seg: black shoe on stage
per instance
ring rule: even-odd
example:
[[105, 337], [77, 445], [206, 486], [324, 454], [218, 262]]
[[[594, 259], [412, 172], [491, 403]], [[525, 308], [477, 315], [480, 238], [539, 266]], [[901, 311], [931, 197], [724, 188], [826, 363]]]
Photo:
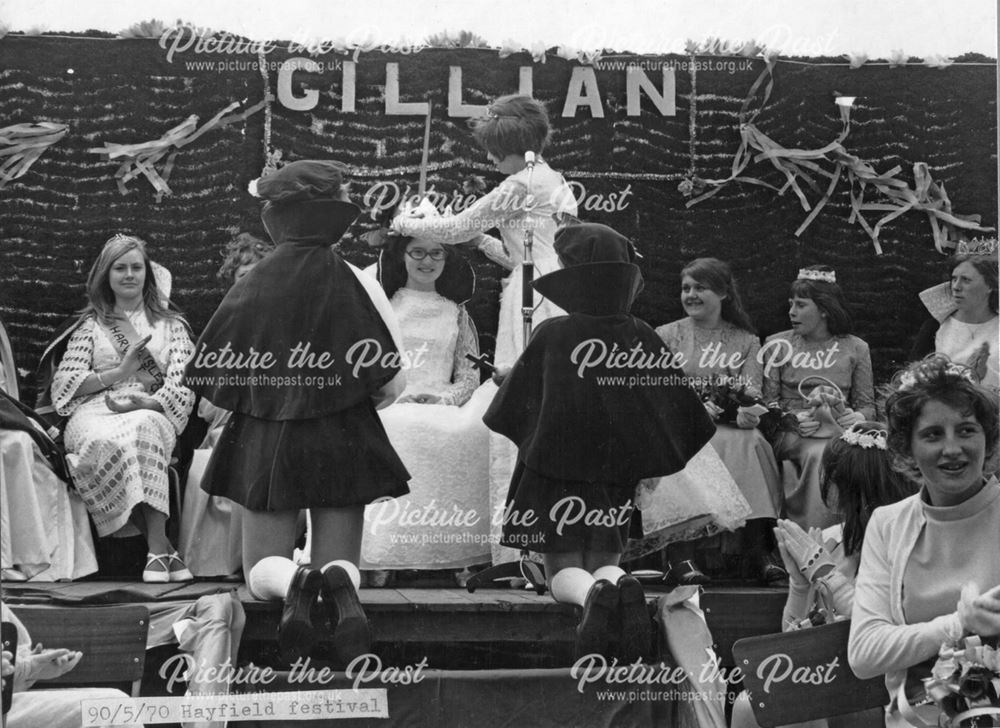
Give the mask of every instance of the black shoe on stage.
[[606, 654], [607, 645], [612, 639], [619, 599], [617, 586], [606, 580], [602, 579], [592, 585], [587, 595], [580, 622], [577, 628], [577, 636], [575, 648], [575, 658], [579, 659], [590, 654]]
[[670, 586], [687, 586], [704, 585], [711, 581], [710, 577], [700, 570], [693, 560], [684, 560], [679, 562], [670, 562], [669, 567], [664, 577], [663, 581]]
[[630, 664], [649, 657], [652, 640], [652, 626], [644, 592], [640, 583], [634, 576], [626, 575], [618, 581], [619, 603], [619, 617], [621, 624], [620, 658], [626, 663]]
[[347, 572], [335, 563], [322, 568], [322, 597], [328, 616], [337, 654], [344, 663], [349, 663], [357, 657], [369, 653], [371, 642], [369, 624], [359, 600], [357, 592]]
[[286, 594], [283, 610], [278, 630], [278, 642], [282, 657], [290, 663], [309, 654], [316, 643], [316, 635], [311, 619], [311, 611], [318, 598], [322, 581], [320, 573], [306, 567], [299, 567], [295, 574]]

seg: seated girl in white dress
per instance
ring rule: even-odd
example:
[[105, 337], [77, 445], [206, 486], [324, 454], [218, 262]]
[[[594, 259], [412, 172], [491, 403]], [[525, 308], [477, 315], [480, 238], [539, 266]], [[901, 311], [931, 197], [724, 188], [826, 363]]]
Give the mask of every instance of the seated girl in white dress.
[[480, 386], [479, 372], [466, 355], [479, 355], [476, 329], [462, 303], [472, 296], [475, 281], [471, 267], [454, 249], [420, 239], [393, 237], [381, 256], [377, 274], [399, 322], [405, 348], [406, 389], [394, 404], [378, 412], [391, 443], [411, 475], [409, 495], [367, 505], [361, 567], [371, 569], [433, 569], [460, 568], [490, 561], [489, 462], [489, 436], [481, 418], [497, 388], [490, 382]]
[[177, 435], [183, 430], [194, 402], [194, 393], [180, 383], [184, 368], [194, 351], [183, 317], [169, 307], [156, 282], [143, 240], [132, 236], [116, 235], [105, 244], [87, 280], [88, 304], [72, 334], [52, 381], [52, 400], [59, 415], [69, 416], [64, 437], [72, 476], [100, 535], [134, 535], [137, 528], [145, 536], [149, 550], [143, 580], [149, 582], [185, 581], [193, 578], [167, 537], [165, 527], [169, 511], [168, 466]]

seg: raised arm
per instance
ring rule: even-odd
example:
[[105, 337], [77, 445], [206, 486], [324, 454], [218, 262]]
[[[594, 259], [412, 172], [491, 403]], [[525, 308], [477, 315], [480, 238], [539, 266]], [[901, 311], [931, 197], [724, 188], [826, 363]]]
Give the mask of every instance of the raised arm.
[[479, 238], [480, 234], [487, 230], [499, 227], [511, 218], [524, 214], [526, 187], [520, 181], [508, 179], [458, 214], [444, 217], [421, 217], [402, 215], [394, 219], [392, 225], [394, 231], [405, 236], [414, 236], [442, 244], [456, 244]]

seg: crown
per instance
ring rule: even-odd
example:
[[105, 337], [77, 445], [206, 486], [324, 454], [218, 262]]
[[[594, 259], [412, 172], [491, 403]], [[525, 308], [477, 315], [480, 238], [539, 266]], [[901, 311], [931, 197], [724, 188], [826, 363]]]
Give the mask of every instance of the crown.
[[[973, 372], [969, 367], [956, 363], [950, 363], [942, 368], [942, 373], [948, 376], [952, 376], [959, 377], [973, 383], [977, 383]], [[920, 381], [924, 381], [927, 377], [921, 372], [919, 375], [913, 371], [905, 371], [899, 376], [898, 385], [898, 391], [905, 391], [913, 388]]]
[[803, 268], [798, 271], [797, 279], [803, 280], [810, 280], [823, 281], [831, 283], [836, 283], [836, 275], [834, 271], [823, 271]]
[[998, 250], [998, 242], [997, 238], [974, 238], [970, 241], [960, 241], [956, 246], [956, 254], [981, 255], [985, 255], [996, 254]]
[[884, 429], [877, 429], [861, 430], [856, 428], [852, 428], [844, 431], [839, 438], [851, 445], [859, 446], [864, 449], [876, 448], [880, 450], [886, 450], [888, 432]]

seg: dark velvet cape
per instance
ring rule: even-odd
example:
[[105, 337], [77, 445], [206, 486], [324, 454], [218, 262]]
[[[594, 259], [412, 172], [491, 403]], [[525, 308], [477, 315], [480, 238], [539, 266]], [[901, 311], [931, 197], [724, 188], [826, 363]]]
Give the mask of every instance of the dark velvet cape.
[[[343, 235], [360, 211], [352, 203], [330, 200], [269, 203], [261, 217], [278, 247], [230, 289], [196, 344], [195, 355], [185, 372], [185, 384], [219, 407], [266, 420], [297, 420], [318, 418], [341, 412], [367, 399], [396, 375], [400, 368], [393, 339], [365, 289], [350, 268], [330, 246]], [[227, 366], [238, 362], [211, 359], [212, 354], [226, 350], [245, 359], [242, 366]], [[374, 364], [356, 367], [362, 352], [383, 354]], [[264, 368], [260, 356], [269, 354], [273, 365]], [[309, 383], [308, 377], [322, 377], [322, 383]], [[257, 362], [249, 359], [256, 352]]]
[[582, 342], [598, 340], [608, 348], [628, 352], [639, 346], [646, 358], [669, 357], [669, 351], [650, 325], [627, 313], [642, 284], [638, 266], [622, 262], [603, 262], [573, 266], [553, 272], [534, 282], [537, 290], [570, 314], [546, 320], [536, 328], [526, 348], [499, 389], [483, 419], [489, 428], [516, 442], [520, 459], [528, 468], [548, 478], [633, 485], [642, 478], [664, 476], [679, 471], [711, 438], [716, 429], [694, 391], [680, 383], [683, 372], [677, 368], [611, 367], [606, 364], [585, 370], [581, 377], [570, 357]]

